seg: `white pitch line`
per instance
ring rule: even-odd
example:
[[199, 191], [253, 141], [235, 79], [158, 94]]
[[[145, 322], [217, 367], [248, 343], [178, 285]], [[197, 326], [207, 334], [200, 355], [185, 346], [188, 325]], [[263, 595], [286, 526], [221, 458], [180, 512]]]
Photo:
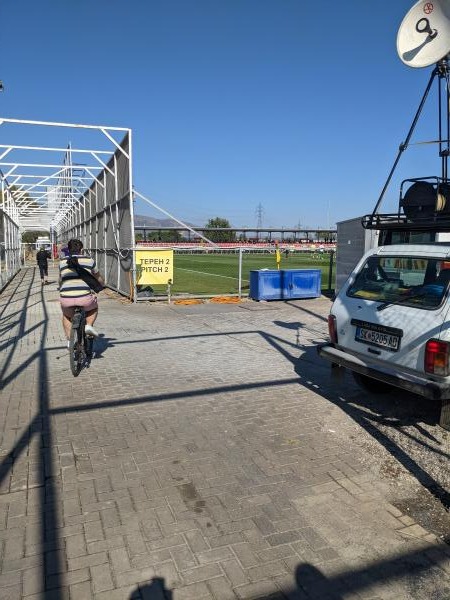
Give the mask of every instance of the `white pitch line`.
[[[218, 277], [233, 279], [238, 279], [238, 277], [235, 277], [225, 276], [217, 274], [199, 271], [189, 269], [178, 267], [177, 268], [177, 269], [189, 272], [203, 274]], [[242, 281], [248, 281], [250, 280], [245, 279], [242, 279]]]

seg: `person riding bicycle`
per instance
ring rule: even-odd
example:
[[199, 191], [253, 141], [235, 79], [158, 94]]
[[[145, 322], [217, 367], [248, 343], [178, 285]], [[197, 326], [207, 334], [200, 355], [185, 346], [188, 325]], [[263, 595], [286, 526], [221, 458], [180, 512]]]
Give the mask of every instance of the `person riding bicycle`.
[[94, 329], [93, 325], [98, 315], [97, 297], [93, 290], [85, 280], [92, 276], [101, 286], [104, 286], [104, 281], [98, 270], [94, 259], [83, 255], [83, 245], [81, 241], [76, 239], [71, 239], [68, 243], [69, 256], [61, 260], [59, 265], [60, 275], [60, 302], [63, 315], [62, 321], [65, 334], [68, 342], [70, 338], [71, 324], [74, 313], [77, 306], [83, 307], [86, 313], [86, 321], [85, 332], [89, 335], [97, 337], [99, 333]]

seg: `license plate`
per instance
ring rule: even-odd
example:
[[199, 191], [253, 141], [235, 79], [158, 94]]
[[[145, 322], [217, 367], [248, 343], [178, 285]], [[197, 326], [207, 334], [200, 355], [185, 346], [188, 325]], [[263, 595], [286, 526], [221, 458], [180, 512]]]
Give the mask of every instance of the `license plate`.
[[357, 327], [356, 330], [355, 340], [364, 343], [386, 349], [394, 352], [399, 349], [400, 337], [396, 335], [385, 333], [362, 327]]

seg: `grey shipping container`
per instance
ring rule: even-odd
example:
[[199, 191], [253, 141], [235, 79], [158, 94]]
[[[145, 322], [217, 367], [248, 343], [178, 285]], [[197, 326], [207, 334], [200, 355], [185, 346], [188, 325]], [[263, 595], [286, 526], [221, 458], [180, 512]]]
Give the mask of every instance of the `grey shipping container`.
[[336, 294], [348, 277], [358, 262], [367, 251], [378, 244], [378, 231], [372, 230], [367, 230], [362, 227], [361, 221], [362, 217], [359, 217], [342, 221], [337, 223], [336, 273]]

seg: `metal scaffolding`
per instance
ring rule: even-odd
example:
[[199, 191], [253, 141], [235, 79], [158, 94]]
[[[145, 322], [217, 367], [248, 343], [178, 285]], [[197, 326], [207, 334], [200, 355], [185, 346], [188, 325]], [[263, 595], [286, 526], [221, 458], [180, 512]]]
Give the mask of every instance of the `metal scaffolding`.
[[9, 216], [9, 214], [0, 207], [0, 290], [15, 276], [20, 269], [21, 263], [21, 242], [17, 220]]
[[[0, 274], [2, 287], [20, 268], [20, 239], [22, 231], [37, 230], [48, 231], [54, 245], [74, 237], [81, 239], [85, 247], [95, 258], [108, 286], [130, 297], [134, 296], [135, 284], [133, 255], [134, 237], [132, 190], [132, 169], [131, 130], [126, 128], [0, 118], [0, 171], [2, 228], [0, 232], [1, 253]], [[55, 145], [24, 145], [22, 141], [27, 133], [33, 141], [35, 128], [40, 128], [40, 136], [56, 141]], [[64, 139], [69, 129], [76, 138], [76, 144]], [[11, 138], [6, 142], [4, 132]]]

